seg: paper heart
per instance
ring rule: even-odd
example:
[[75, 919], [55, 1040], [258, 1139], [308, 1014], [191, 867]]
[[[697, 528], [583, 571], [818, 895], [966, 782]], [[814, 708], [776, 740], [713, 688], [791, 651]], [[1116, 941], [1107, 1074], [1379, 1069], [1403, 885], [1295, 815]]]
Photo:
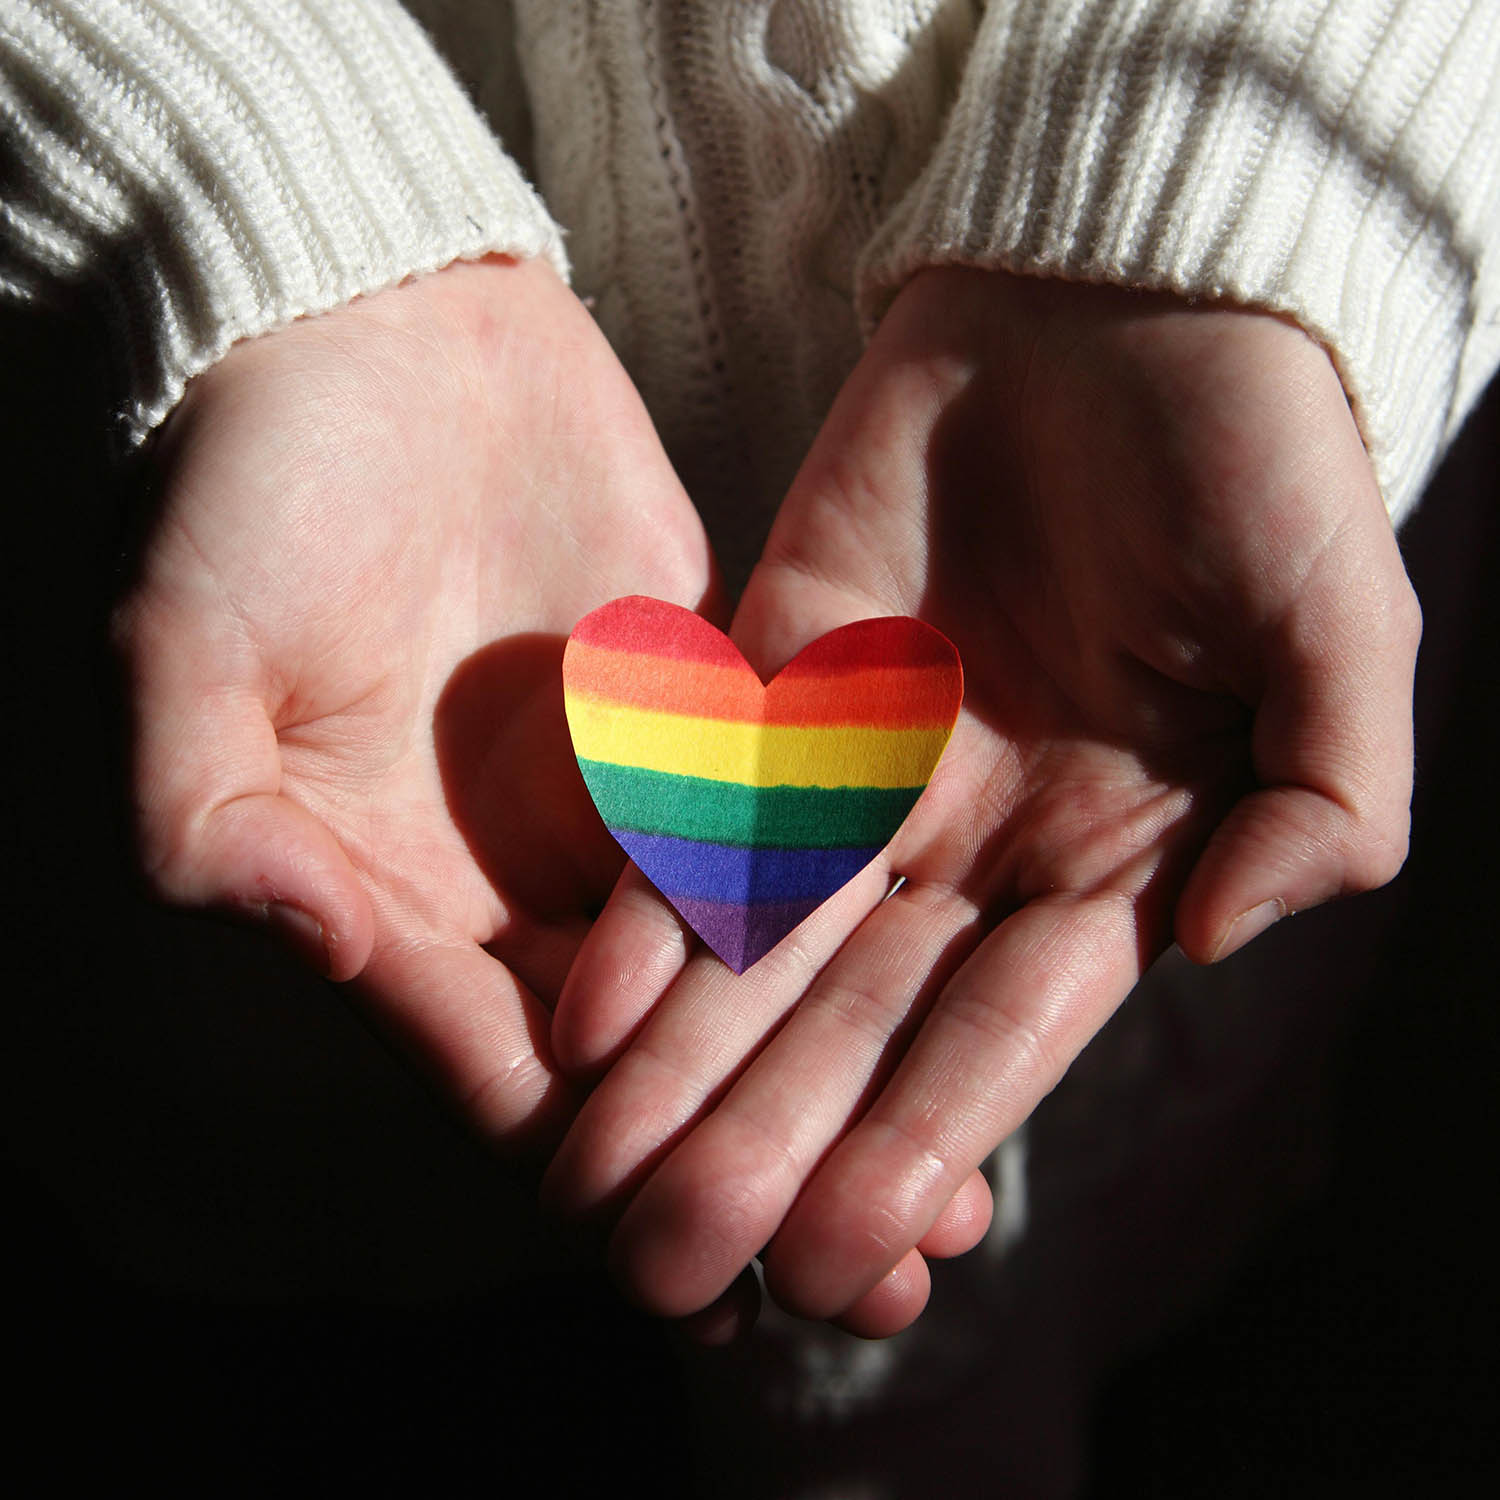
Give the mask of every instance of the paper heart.
[[603, 820], [630, 857], [710, 948], [741, 974], [870, 862], [891, 839], [926, 786], [952, 731], [962, 697], [962, 671], [956, 650], [941, 633], [913, 618], [881, 618], [846, 624], [809, 645], [766, 686], [727, 637], [689, 609], [633, 595], [604, 605], [581, 620], [568, 641], [563, 667], [567, 719], [583, 777]]

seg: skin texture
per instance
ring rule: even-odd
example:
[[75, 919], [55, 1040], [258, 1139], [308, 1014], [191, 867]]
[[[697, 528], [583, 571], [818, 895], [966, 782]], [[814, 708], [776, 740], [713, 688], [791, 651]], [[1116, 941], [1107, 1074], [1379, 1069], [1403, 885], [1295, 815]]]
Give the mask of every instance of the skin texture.
[[1234, 952], [1274, 915], [1388, 880], [1403, 858], [1411, 778], [1410, 698], [1419, 616], [1338, 378], [1324, 352], [1282, 321], [1238, 310], [956, 269], [923, 273], [903, 291], [844, 390], [791, 492], [732, 624], [734, 638], [764, 677], [829, 628], [878, 613], [918, 614], [953, 638], [967, 667], [967, 704], [935, 782], [882, 859], [742, 978], [699, 949], [605, 835], [575, 770], [562, 713], [559, 658], [575, 620], [607, 599], [638, 591], [717, 613], [708, 542], [632, 387], [586, 312], [544, 264], [462, 264], [238, 347], [191, 386], [157, 453], [156, 511], [116, 627], [138, 714], [136, 796], [145, 866], [163, 898], [267, 920], [401, 1039], [489, 1140], [535, 1150], [566, 1136], [544, 1183], [550, 1205], [600, 1234], [626, 1291], [708, 1343], [736, 1337], [756, 1316], [755, 1255], [783, 1307], [873, 1336], [906, 1327], [926, 1301], [929, 1259], [964, 1252], [984, 1234], [992, 1206], [977, 1163], [1023, 1120], [1170, 940], [1203, 962]]
[[136, 582], [115, 618], [137, 716], [135, 793], [144, 863], [158, 894], [174, 902], [266, 919], [334, 980], [352, 980], [368, 1014], [407, 1045], [484, 1135], [501, 1144], [554, 1138], [574, 1106], [547, 1046], [548, 1014], [575, 951], [624, 862], [598, 821], [573, 761], [562, 711], [560, 664], [564, 639], [580, 615], [620, 593], [643, 590], [698, 608], [712, 586], [708, 543], [631, 384], [584, 308], [545, 263], [464, 263], [239, 346], [191, 385], [156, 454], [156, 505]]
[[639, 877], [628, 872], [579, 954], [553, 1021], [556, 1056], [577, 1079], [598, 1082], [550, 1169], [544, 1192], [559, 1210], [602, 1227], [619, 1280], [645, 1306], [727, 1328], [748, 1318], [742, 1268], [761, 1254], [769, 1293], [787, 1310], [875, 1336], [898, 1331], [922, 1310], [929, 1254], [952, 1253], [982, 1234], [990, 1205], [973, 1169], [1033, 1110], [1159, 952], [1175, 940], [1200, 963], [1228, 956], [1280, 915], [1389, 881], [1404, 860], [1412, 777], [1411, 690], [1421, 620], [1353, 417], [1328, 356], [1297, 329], [1268, 315], [1175, 299], [956, 269], [924, 272], [905, 287], [846, 385], [788, 496], [731, 631], [764, 677], [829, 628], [873, 614], [916, 614], [950, 635], [966, 664], [966, 706], [933, 784], [881, 860], [741, 978], [701, 951]]

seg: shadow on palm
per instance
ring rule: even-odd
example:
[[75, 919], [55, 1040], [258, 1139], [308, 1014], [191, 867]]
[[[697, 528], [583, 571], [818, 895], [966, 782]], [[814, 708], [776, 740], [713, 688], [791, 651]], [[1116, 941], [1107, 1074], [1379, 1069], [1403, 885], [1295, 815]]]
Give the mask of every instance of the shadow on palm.
[[1035, 520], [1037, 480], [1016, 461], [1017, 443], [994, 419], [994, 390], [976, 381], [935, 421], [924, 458], [928, 490], [925, 576], [915, 581], [915, 613], [953, 639], [965, 666], [965, 703], [944, 763], [894, 851], [896, 869], [910, 879], [936, 881], [974, 904], [984, 933], [1027, 904], [1117, 893], [1134, 903], [1138, 926], [1137, 962], [1144, 969], [1169, 942], [1172, 905], [1212, 828], [1251, 782], [1248, 709], [1228, 694], [1201, 692], [1165, 678], [1118, 640], [1098, 645], [1054, 565], [1052, 546]]
[[624, 856], [599, 819], [577, 766], [564, 713], [561, 667], [565, 636], [526, 632], [495, 641], [470, 655], [453, 672], [435, 708], [434, 745], [451, 820], [505, 909], [500, 929], [486, 947], [547, 1004], [554, 1002], [573, 954], [624, 867]]

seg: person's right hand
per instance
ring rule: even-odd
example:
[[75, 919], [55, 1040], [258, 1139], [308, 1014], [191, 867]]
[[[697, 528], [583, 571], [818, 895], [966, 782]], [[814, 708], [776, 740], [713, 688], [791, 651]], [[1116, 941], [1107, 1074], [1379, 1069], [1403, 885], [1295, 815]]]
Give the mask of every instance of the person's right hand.
[[143, 858], [154, 889], [169, 901], [267, 918], [335, 980], [356, 979], [378, 1018], [409, 1042], [483, 1133], [497, 1140], [551, 1132], [567, 1095], [546, 1045], [549, 1005], [624, 859], [596, 817], [576, 766], [563, 717], [560, 662], [564, 639], [581, 615], [611, 598], [636, 591], [698, 607], [712, 584], [707, 540], [632, 385], [585, 309], [546, 264], [494, 260], [457, 265], [240, 345], [193, 383], [167, 425], [155, 467], [158, 501], [135, 583], [116, 615], [135, 723], [135, 790]]
[[989, 1209], [977, 1163], [1019, 1126], [1170, 941], [1204, 963], [1234, 952], [1277, 916], [1389, 881], [1404, 858], [1412, 781], [1412, 686], [1421, 616], [1356, 422], [1330, 356], [1295, 325], [1252, 309], [970, 269], [933, 268], [908, 282], [849, 378], [789, 493], [734, 618], [732, 638], [766, 680], [824, 632], [864, 617], [913, 614], [947, 634], [964, 661], [965, 703], [937, 774], [888, 848], [761, 962], [740, 976], [688, 940], [681, 918], [633, 877], [624, 881], [582, 948], [553, 1021], [558, 1057], [583, 1077], [609, 1064], [550, 1168], [543, 1191], [560, 1210], [605, 1226], [617, 1278], [641, 1303], [665, 1315], [743, 1322], [743, 1269], [759, 1255], [768, 1292], [786, 1310], [880, 1336], [907, 1326], [926, 1300], [928, 1258], [969, 1248]]

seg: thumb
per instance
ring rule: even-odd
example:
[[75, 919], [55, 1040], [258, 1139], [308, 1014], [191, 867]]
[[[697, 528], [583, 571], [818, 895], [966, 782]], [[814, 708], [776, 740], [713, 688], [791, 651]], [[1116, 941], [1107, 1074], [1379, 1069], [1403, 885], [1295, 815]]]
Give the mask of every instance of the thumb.
[[876, 598], [861, 590], [823, 576], [793, 559], [783, 560], [768, 551], [750, 576], [728, 631], [731, 639], [764, 681], [768, 681], [803, 648], [830, 631], [854, 621], [904, 612], [897, 602]]
[[1384, 516], [1372, 549], [1355, 547], [1345, 563], [1317, 570], [1278, 626], [1253, 727], [1252, 760], [1259, 787], [1237, 802], [1211, 838], [1188, 880], [1177, 909], [1176, 938], [1186, 954], [1202, 963], [1227, 957], [1280, 917], [1332, 898], [1382, 886], [1399, 872], [1407, 851], [1413, 771], [1412, 691], [1421, 615]]
[[341, 982], [361, 972], [373, 942], [373, 914], [357, 873], [328, 826], [283, 790], [280, 747], [264, 701], [248, 682], [225, 682], [221, 662], [234, 662], [236, 651], [210, 649], [189, 622], [154, 619], [150, 608], [124, 610], [115, 625], [126, 661], [129, 699], [134, 718], [132, 779], [141, 857], [148, 880], [158, 897], [184, 907], [215, 909], [267, 922], [321, 973]]

